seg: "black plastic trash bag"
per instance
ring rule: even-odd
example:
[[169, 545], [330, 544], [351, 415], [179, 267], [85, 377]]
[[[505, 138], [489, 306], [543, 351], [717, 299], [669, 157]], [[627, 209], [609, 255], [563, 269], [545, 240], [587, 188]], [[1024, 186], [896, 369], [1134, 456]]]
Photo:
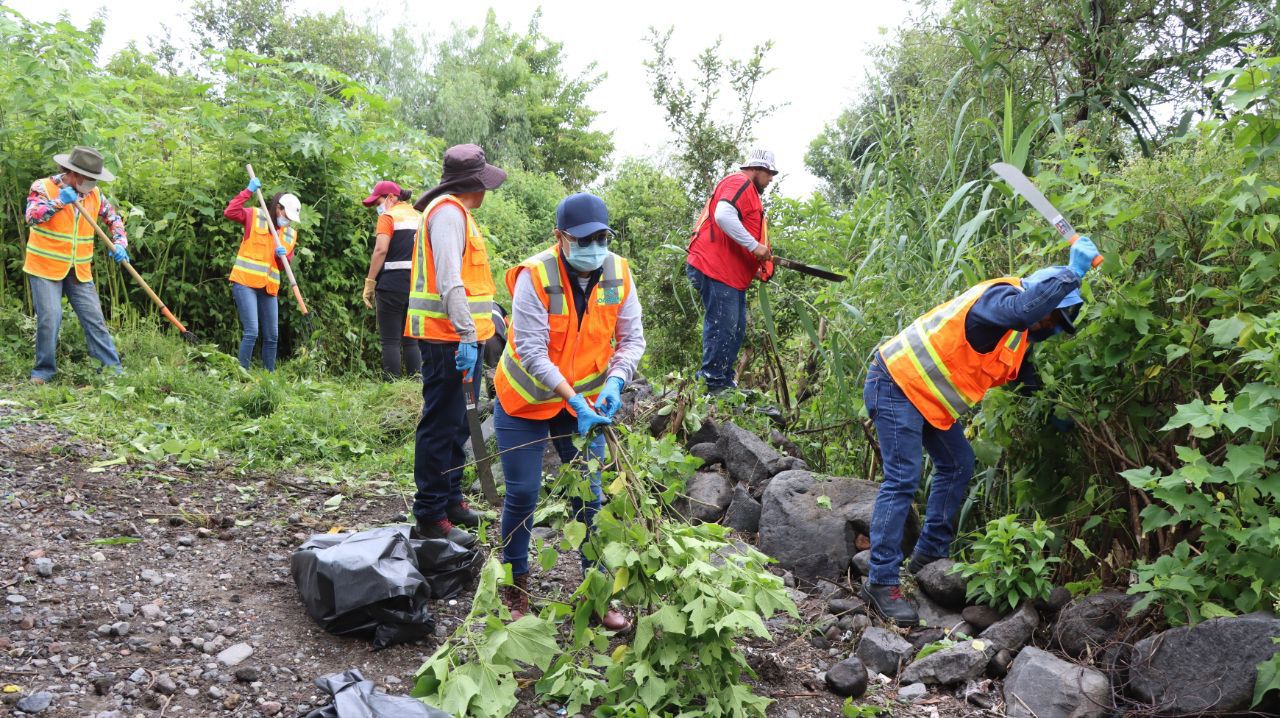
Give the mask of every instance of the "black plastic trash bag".
[[333, 702], [329, 705], [309, 712], [303, 718], [453, 718], [450, 714], [430, 706], [414, 698], [406, 696], [394, 696], [377, 692], [372, 682], [364, 679], [360, 671], [355, 668], [317, 678], [314, 682], [321, 690], [333, 696]]
[[331, 634], [371, 639], [375, 650], [424, 638], [434, 631], [434, 621], [427, 607], [427, 600], [444, 597], [436, 589], [456, 594], [475, 578], [483, 559], [478, 550], [469, 551], [446, 540], [410, 540], [408, 526], [379, 528], [352, 534], [320, 534], [307, 541], [291, 556], [291, 573], [309, 615]]

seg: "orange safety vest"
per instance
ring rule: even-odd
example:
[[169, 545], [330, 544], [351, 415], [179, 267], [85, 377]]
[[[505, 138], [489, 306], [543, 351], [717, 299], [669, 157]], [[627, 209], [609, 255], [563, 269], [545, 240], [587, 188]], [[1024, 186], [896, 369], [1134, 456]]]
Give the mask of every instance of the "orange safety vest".
[[428, 230], [429, 217], [446, 202], [455, 206], [463, 212], [466, 224], [466, 237], [460, 269], [460, 275], [475, 328], [478, 342], [483, 342], [496, 334], [492, 315], [495, 287], [490, 268], [484, 239], [470, 212], [455, 196], [446, 194], [435, 198], [423, 212], [415, 240], [410, 279], [410, 294], [404, 336], [440, 342], [459, 342], [460, 338], [450, 322], [444, 300], [439, 293], [435, 273], [434, 260]]
[[[275, 254], [275, 241], [271, 233], [268, 216], [258, 208], [251, 208], [250, 229], [240, 245], [232, 270], [229, 276], [229, 281], [253, 288], [265, 288], [267, 293], [273, 296], [278, 294], [280, 282], [280, 271]], [[277, 228], [281, 242], [287, 252], [292, 251], [296, 244], [297, 230], [291, 227]]]
[[[625, 258], [610, 253], [604, 262], [601, 278], [593, 289], [579, 325], [571, 293], [570, 280], [556, 248], [552, 247], [530, 258], [508, 271], [505, 278], [509, 291], [514, 294], [517, 278], [521, 272], [528, 270], [537, 294], [548, 312], [548, 355], [577, 393], [589, 397], [597, 396], [606, 382], [609, 365], [615, 350], [615, 326], [631, 285], [629, 264]], [[553, 391], [526, 371], [516, 349], [516, 337], [521, 328], [513, 315], [508, 332], [507, 342], [496, 371], [494, 383], [497, 396], [508, 415], [535, 420], [550, 419], [568, 404]]]
[[[81, 216], [73, 204], [67, 204], [43, 223], [30, 227], [26, 249], [23, 271], [34, 276], [56, 281], [64, 279], [74, 264], [77, 279], [81, 282], [91, 282], [95, 234], [91, 221], [99, 215], [102, 205], [101, 191], [96, 187], [79, 201], [89, 216]], [[56, 198], [61, 190], [60, 186], [49, 177], [44, 181], [44, 192], [48, 198]]]
[[974, 407], [990, 388], [1002, 385], [1016, 378], [1028, 348], [1027, 331], [1008, 330], [993, 350], [985, 354], [977, 352], [965, 338], [965, 322], [969, 310], [988, 288], [1000, 284], [1009, 284], [1021, 289], [1022, 279], [1008, 277], [981, 282], [954, 299], [936, 306], [877, 349], [893, 379], [930, 424], [941, 430], [949, 429], [955, 421]]

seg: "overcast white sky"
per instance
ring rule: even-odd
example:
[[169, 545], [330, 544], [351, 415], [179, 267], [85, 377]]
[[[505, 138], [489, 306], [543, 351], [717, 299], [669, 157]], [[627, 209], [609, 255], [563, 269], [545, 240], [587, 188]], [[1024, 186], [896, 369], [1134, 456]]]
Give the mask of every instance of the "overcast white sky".
[[[615, 157], [662, 154], [672, 138], [659, 109], [654, 106], [642, 63], [651, 56], [645, 39], [649, 26], [676, 28], [672, 43], [683, 77], [691, 77], [693, 56], [721, 36], [727, 57], [745, 57], [753, 45], [774, 40], [768, 62], [775, 70], [758, 88], [762, 101], [790, 103], [757, 128], [758, 145], [775, 151], [782, 174], [775, 186], [784, 194], [802, 196], [814, 189], [818, 181], [804, 169], [803, 158], [809, 143], [860, 91], [869, 67], [868, 50], [884, 40], [883, 31], [906, 21], [917, 4], [908, 0], [856, 0], [841, 2], [736, 0], [719, 3], [666, 0], [611, 2], [572, 0], [495, 0], [486, 2], [299, 0], [294, 4], [298, 10], [332, 11], [342, 7], [356, 19], [372, 18], [383, 29], [404, 22], [433, 37], [447, 35], [451, 24], [479, 25], [492, 6], [500, 21], [522, 30], [537, 7], [543, 10], [542, 28], [547, 36], [563, 42], [568, 67], [577, 71], [593, 61], [608, 75], [592, 95], [600, 128], [614, 132]], [[108, 17], [103, 60], [134, 39], [145, 48], [145, 38], [162, 33], [166, 25], [178, 38], [186, 34], [189, 1], [87, 0], [0, 0], [30, 19], [51, 20], [64, 11], [81, 27], [104, 6]]]

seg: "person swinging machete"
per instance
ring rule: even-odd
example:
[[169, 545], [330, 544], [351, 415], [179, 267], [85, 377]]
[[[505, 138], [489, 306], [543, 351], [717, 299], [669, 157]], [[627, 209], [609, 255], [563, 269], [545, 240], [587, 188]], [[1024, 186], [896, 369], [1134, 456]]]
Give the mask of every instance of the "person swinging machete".
[[1070, 248], [1069, 265], [1043, 268], [1025, 278], [1007, 277], [984, 281], [926, 313], [893, 338], [878, 347], [866, 378], [863, 401], [876, 428], [884, 474], [872, 514], [870, 571], [862, 590], [863, 597], [886, 619], [901, 626], [918, 624], [916, 608], [901, 594], [899, 574], [904, 528], [921, 475], [922, 450], [927, 451], [935, 466], [924, 524], [907, 569], [912, 575], [949, 553], [956, 523], [974, 471], [975, 456], [958, 419], [976, 406], [988, 390], [1015, 380], [1031, 388], [1039, 385], [1028, 358], [1030, 345], [1064, 332], [1072, 335], [1083, 301], [1078, 288], [1099, 252], [1093, 242], [1083, 236]]

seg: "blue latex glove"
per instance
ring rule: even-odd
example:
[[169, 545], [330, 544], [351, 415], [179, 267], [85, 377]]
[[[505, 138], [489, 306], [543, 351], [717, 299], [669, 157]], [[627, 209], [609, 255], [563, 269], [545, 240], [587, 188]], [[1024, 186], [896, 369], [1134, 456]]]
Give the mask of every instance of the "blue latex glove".
[[478, 359], [478, 344], [475, 342], [459, 342], [455, 357], [455, 367], [458, 371], [463, 373], [463, 382], [468, 382], [472, 381], [472, 375]]
[[247, 190], [251, 192], [255, 192], [261, 187], [261, 183], [258, 178], [254, 177], [249, 182], [247, 186]]
[[1070, 268], [1082, 279], [1091, 267], [1093, 261], [1099, 254], [1098, 250], [1094, 243], [1087, 237], [1082, 236], [1070, 247], [1069, 264]]
[[283, 258], [287, 256], [287, 250], [282, 246], [277, 246], [274, 251], [276, 256]]
[[612, 425], [611, 419], [599, 415], [589, 406], [586, 399], [581, 394], [576, 394], [567, 402], [576, 414], [578, 433], [583, 436], [588, 435], [596, 426]]
[[620, 393], [625, 385], [621, 377], [614, 376], [609, 378], [596, 400], [596, 405], [602, 416], [611, 419], [621, 406]]
[[124, 247], [119, 245], [115, 245], [109, 256], [118, 263], [122, 262], [131, 261]]
[[78, 199], [78, 194], [76, 190], [69, 186], [67, 186], [62, 188], [58, 195], [58, 200], [64, 205], [68, 205]]

